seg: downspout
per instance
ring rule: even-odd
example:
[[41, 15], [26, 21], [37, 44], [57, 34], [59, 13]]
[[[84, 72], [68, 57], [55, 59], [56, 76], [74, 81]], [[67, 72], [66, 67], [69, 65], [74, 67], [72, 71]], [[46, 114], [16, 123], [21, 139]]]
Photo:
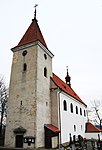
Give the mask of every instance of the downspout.
[[[58, 108], [58, 127], [60, 131], [61, 131], [61, 119], [60, 106], [60, 94], [62, 91], [58, 88], [57, 94], [57, 98]], [[59, 134], [59, 148], [60, 150], [61, 140], [61, 132]]]

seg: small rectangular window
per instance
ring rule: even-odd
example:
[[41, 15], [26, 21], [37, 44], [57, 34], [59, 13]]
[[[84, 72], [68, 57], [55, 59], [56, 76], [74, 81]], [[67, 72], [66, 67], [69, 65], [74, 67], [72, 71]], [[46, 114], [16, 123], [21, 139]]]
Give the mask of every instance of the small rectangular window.
[[23, 71], [26, 71], [27, 69], [27, 64], [25, 62], [23, 65]]

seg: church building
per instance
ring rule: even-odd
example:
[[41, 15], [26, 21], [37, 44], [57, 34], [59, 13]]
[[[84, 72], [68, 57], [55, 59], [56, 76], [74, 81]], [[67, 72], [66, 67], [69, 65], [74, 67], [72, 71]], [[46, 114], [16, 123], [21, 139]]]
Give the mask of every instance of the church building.
[[87, 106], [74, 91], [71, 86], [71, 79], [68, 72], [68, 67], [67, 70], [67, 74], [65, 78], [65, 82], [61, 80], [58, 76], [53, 73], [52, 68], [52, 60], [54, 56], [48, 48], [38, 24], [36, 17], [36, 7], [35, 12], [34, 18], [31, 23], [24, 35], [18, 44], [18, 45], [11, 49], [13, 53], [13, 57], [12, 64], [9, 91], [8, 109], [7, 116], [7, 123], [5, 139], [5, 147], [28, 148], [26, 147], [33, 148], [38, 148], [42, 147], [49, 148], [54, 148], [60, 145], [68, 142], [76, 136], [81, 135], [84, 139], [85, 135], [85, 125], [87, 121], [86, 112]]

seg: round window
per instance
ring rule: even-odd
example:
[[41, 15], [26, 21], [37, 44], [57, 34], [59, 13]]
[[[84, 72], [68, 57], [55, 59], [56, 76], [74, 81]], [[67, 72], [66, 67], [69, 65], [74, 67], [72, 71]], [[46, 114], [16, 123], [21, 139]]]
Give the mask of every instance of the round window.
[[24, 56], [28, 53], [27, 52], [26, 50], [22, 52], [23, 57]]

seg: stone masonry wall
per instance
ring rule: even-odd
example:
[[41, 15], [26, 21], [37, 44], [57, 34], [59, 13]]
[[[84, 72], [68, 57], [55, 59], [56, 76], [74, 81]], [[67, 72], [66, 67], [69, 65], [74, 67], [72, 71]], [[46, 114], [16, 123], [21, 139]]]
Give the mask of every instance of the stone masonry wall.
[[[36, 52], [37, 54], [36, 46], [32, 47], [30, 47], [25, 50], [27, 50], [27, 54], [26, 56], [22, 56], [22, 52], [26, 49], [15, 52], [14, 51], [13, 58], [11, 73], [11, 77], [9, 93], [8, 107], [7, 124], [5, 140], [5, 146], [10, 147], [15, 147], [15, 135], [13, 131], [14, 129], [19, 127], [21, 126], [27, 130], [26, 134], [24, 136], [26, 135], [35, 136], [36, 132], [36, 91], [35, 92], [36, 86]], [[27, 65], [27, 70], [25, 71], [23, 71], [23, 64], [26, 63]]]
[[[47, 50], [38, 45], [32, 45], [34, 46], [27, 47], [23, 47], [23, 48], [19, 50], [14, 52], [11, 73], [11, 78], [9, 92], [8, 108], [7, 123], [5, 143], [6, 148], [7, 147], [15, 147], [15, 138], [16, 134], [13, 132], [15, 128], [22, 127], [26, 130], [26, 134], [25, 132], [24, 136], [34, 136], [35, 138], [35, 146], [36, 148], [40, 147], [44, 147], [44, 125], [46, 124], [50, 124], [51, 122], [51, 110], [50, 89], [50, 76], [52, 76], [52, 57], [48, 54], [51, 53]], [[47, 70], [47, 75], [45, 78], [44, 74], [44, 70], [45, 66]], [[24, 51], [27, 50], [27, 54], [23, 57], [22, 53]], [[27, 67], [25, 71], [23, 69], [25, 63]], [[27, 148], [27, 144], [24, 144], [24, 148]], [[30, 147], [34, 147], [33, 143]], [[45, 59], [45, 55], [46, 53], [46, 57]]]

